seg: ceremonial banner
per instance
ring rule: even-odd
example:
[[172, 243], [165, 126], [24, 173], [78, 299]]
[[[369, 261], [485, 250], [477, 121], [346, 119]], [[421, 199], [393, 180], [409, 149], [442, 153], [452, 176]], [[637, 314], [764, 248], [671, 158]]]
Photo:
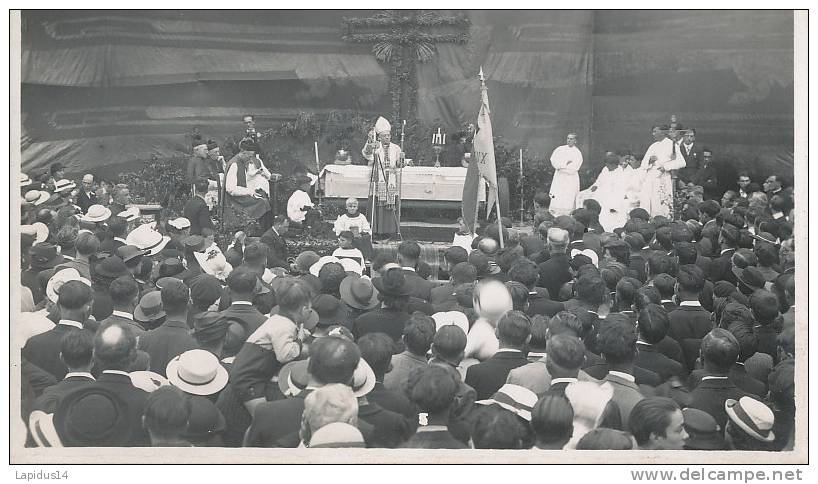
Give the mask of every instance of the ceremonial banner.
[[489, 191], [487, 199], [487, 218], [491, 213], [497, 198], [497, 173], [495, 159], [494, 146], [487, 89], [483, 81], [481, 88], [481, 105], [477, 123], [477, 129], [474, 137], [473, 148], [473, 161], [476, 161], [480, 175], [489, 184]]

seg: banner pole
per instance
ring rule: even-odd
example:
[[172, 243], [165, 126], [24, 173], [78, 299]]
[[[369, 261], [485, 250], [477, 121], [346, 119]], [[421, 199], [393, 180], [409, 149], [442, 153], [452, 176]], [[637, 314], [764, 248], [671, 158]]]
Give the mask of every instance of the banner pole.
[[503, 227], [500, 209], [499, 192], [496, 197], [496, 205], [497, 215], [498, 227], [499, 239], [500, 249], [504, 249], [503, 231]]

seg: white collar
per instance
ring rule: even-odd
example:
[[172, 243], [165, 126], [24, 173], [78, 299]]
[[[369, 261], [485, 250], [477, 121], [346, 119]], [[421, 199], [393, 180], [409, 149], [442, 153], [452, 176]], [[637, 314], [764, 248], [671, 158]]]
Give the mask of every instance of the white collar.
[[81, 377], [88, 378], [92, 380], [96, 380], [95, 379], [91, 373], [87, 372], [68, 372], [65, 376], [64, 378], [75, 377]]
[[678, 305], [681, 307], [701, 307], [701, 305], [700, 301], [683, 301]]
[[507, 348], [501, 347], [496, 351], [499, 352], [522, 352], [521, 350], [512, 348]]
[[573, 383], [577, 382], [577, 378], [567, 377], [565, 378], [553, 378], [550, 383], [552, 387], [555, 383]]
[[733, 248], [729, 248], [721, 250], [720, 254], [722, 255], [729, 251], [731, 251], [736, 250]]
[[728, 378], [728, 376], [718, 376], [708, 375], [710, 376], [706, 376], [702, 377], [701, 381], [710, 380], [727, 380]]
[[232, 305], [243, 305], [252, 306], [253, 304], [252, 302], [248, 301], [235, 301], [230, 304]]
[[410, 267], [402, 267], [402, 269], [407, 271], [416, 272], [416, 270], [414, 268]]
[[673, 300], [672, 299], [668, 300], [670, 299], [664, 299], [660, 301], [662, 304], [667, 303], [673, 303]]
[[62, 319], [57, 323], [62, 325], [71, 326], [79, 329], [83, 329], [83, 324], [79, 322], [71, 320], [66, 319]]
[[635, 383], [635, 378], [633, 375], [626, 373], [617, 371], [609, 370], [608, 374], [611, 375], [624, 379], [632, 383]]
[[784, 216], [783, 212], [774, 212], [773, 214], [772, 212], [772, 217], [777, 220], [778, 219], [784, 217]]
[[119, 237], [114, 237], [113, 240], [122, 242], [127, 244], [126, 240]]
[[122, 375], [130, 377], [129, 373], [124, 371], [118, 370], [105, 370], [101, 373], [106, 374], [113, 374]]
[[126, 312], [117, 310], [113, 310], [112, 314], [118, 316], [128, 319], [133, 320], [133, 314], [131, 313]]
[[533, 352], [529, 351], [528, 353], [528, 357], [536, 357], [543, 358], [545, 357], [547, 353], [543, 352]]
[[431, 432], [448, 431], [448, 427], [441, 425], [426, 425], [424, 426], [418, 426], [416, 433]]
[[652, 347], [653, 345], [649, 343], [645, 342], [641, 340], [637, 340], [636, 344], [638, 345], [642, 345]]

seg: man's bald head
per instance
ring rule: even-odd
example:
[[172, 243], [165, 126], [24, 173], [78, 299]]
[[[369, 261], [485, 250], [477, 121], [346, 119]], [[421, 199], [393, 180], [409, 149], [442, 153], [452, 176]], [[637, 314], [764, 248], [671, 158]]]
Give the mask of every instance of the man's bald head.
[[101, 327], [97, 332], [94, 341], [94, 358], [101, 370], [116, 370], [128, 372], [131, 371], [131, 367], [136, 358], [136, 338], [131, 329], [119, 323], [111, 323]]
[[547, 233], [547, 243], [551, 252], [565, 252], [566, 249], [569, 242], [569, 234], [566, 230], [552, 226]]

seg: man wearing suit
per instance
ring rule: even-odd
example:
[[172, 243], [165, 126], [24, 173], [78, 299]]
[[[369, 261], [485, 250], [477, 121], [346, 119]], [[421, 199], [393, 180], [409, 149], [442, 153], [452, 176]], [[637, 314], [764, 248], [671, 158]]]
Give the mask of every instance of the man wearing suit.
[[113, 310], [112, 314], [101, 322], [101, 324], [116, 322], [130, 327], [134, 334], [138, 339], [145, 334], [145, 329], [140, 323], [134, 320], [133, 312], [138, 303], [139, 295], [139, 285], [133, 277], [129, 276], [121, 276], [113, 281], [110, 285], [108, 293], [111, 299]]
[[[735, 321], [729, 325], [728, 331], [737, 339], [739, 347], [739, 352], [737, 360], [730, 368], [728, 375], [729, 380], [733, 382], [739, 389], [763, 399], [767, 394], [767, 384], [747, 373], [745, 366], [745, 361], [756, 353], [758, 342], [756, 335], [752, 328], [752, 321]], [[705, 369], [697, 369], [692, 372], [688, 380], [688, 388], [694, 389], [698, 386], [704, 376], [709, 375]]]
[[33, 409], [43, 411], [48, 414], [53, 414], [63, 397], [72, 391], [96, 381], [90, 372], [93, 364], [93, 343], [94, 335], [89, 331], [68, 331], [61, 340], [60, 347], [60, 357], [67, 367], [68, 371], [64, 379], [54, 385], [47, 387], [34, 403]]
[[96, 367], [102, 371], [96, 381], [76, 391], [79, 392], [94, 389], [103, 389], [114, 393], [125, 403], [130, 437], [127, 446], [150, 446], [149, 436], [143, 426], [142, 418], [148, 397], [148, 393], [134, 386], [128, 373], [136, 357], [136, 339], [130, 328], [118, 323], [113, 323], [107, 326], [101, 327], [94, 338], [94, 357]]
[[679, 177], [683, 182], [687, 183], [693, 180], [694, 174], [697, 172], [703, 161], [701, 146], [696, 143], [696, 130], [692, 128], [688, 128], [685, 133], [682, 141], [679, 146], [679, 150], [684, 158], [686, 163], [685, 168], [679, 170]]
[[60, 287], [57, 302], [61, 319], [54, 328], [28, 339], [22, 350], [22, 357], [54, 376], [58, 380], [64, 379], [68, 369], [64, 361], [60, 358], [61, 344], [62, 339], [67, 333], [83, 329], [84, 324], [91, 312], [91, 288], [82, 281], [68, 281]]
[[666, 337], [669, 325], [668, 314], [661, 305], [650, 304], [639, 312], [638, 321], [638, 328], [639, 338], [637, 342], [637, 356], [634, 364], [643, 368], [648, 368], [657, 373], [663, 382], [675, 376], [681, 378], [686, 374], [685, 368], [681, 363], [666, 356], [657, 350], [654, 346]]
[[710, 280], [715, 282], [722, 280], [728, 281], [732, 284], [737, 284], [737, 279], [732, 270], [732, 264], [731, 260], [738, 247], [739, 237], [739, 229], [729, 223], [724, 223], [719, 233], [718, 241], [720, 249], [720, 253], [718, 257], [712, 260], [710, 275]]
[[289, 398], [259, 403], [252, 411], [253, 419], [244, 438], [244, 447], [298, 447], [300, 440], [299, 435], [304, 407], [304, 399], [313, 389], [334, 383], [351, 385], [354, 373], [360, 359], [360, 351], [353, 342], [338, 337], [317, 338], [311, 346], [306, 389]]
[[165, 377], [167, 364], [175, 357], [189, 350], [196, 349], [200, 347], [194, 337], [190, 335], [190, 329], [187, 323], [187, 317], [188, 303], [190, 299], [188, 287], [180, 280], [173, 278], [169, 278], [163, 285], [161, 291], [162, 306], [166, 314], [165, 322], [159, 327], [146, 333], [139, 338], [139, 348], [150, 355], [150, 370]]
[[201, 235], [203, 227], [215, 230], [214, 225], [210, 216], [209, 208], [205, 200], [205, 196], [208, 191], [209, 185], [207, 179], [201, 178], [194, 181], [195, 196], [186, 203], [183, 210], [183, 214], [190, 222], [190, 235]]
[[251, 334], [268, 319], [253, 306], [252, 300], [260, 283], [256, 274], [248, 268], [240, 267], [233, 270], [227, 278], [228, 292], [231, 302], [230, 306], [221, 311], [222, 316], [228, 320], [234, 321], [240, 324], [243, 328], [247, 337]]
[[431, 289], [430, 294], [430, 302], [436, 312], [457, 310], [458, 307], [455, 288], [462, 284], [471, 284], [477, 279], [477, 270], [473, 265], [467, 262], [460, 262], [450, 269], [450, 282]]
[[602, 355], [608, 365], [608, 372], [602, 381], [610, 383], [614, 391], [612, 399], [619, 407], [623, 428], [627, 428], [630, 414], [634, 406], [645, 397], [642, 393], [636, 383], [633, 371], [636, 349], [637, 336], [636, 329], [629, 319], [624, 315], [613, 313], [606, 318], [605, 323], [600, 329], [598, 339]]
[[[577, 381], [598, 381], [580, 369], [587, 361], [586, 355], [589, 353], [579, 338], [582, 323], [576, 315], [566, 312], [562, 312], [548, 321], [546, 355], [535, 361], [511, 370], [508, 375], [506, 383], [522, 386], [529, 389], [539, 396], [550, 390], [554, 383]], [[581, 347], [575, 346], [578, 341]], [[579, 350], [580, 356], [575, 355]], [[540, 324], [536, 321], [534, 325]]]
[[547, 233], [547, 243], [548, 249], [551, 255], [549, 259], [539, 265], [539, 286], [548, 290], [549, 295], [552, 300], [557, 300], [560, 289], [565, 283], [571, 281], [573, 277], [571, 273], [570, 262], [570, 258], [566, 252], [569, 240], [569, 235], [567, 231], [556, 227], [551, 227]]
[[481, 363], [469, 367], [466, 373], [465, 383], [475, 389], [477, 400], [488, 399], [505, 383], [509, 373], [512, 369], [528, 364], [524, 348], [530, 338], [531, 321], [521, 311], [510, 311], [498, 321], [496, 330], [499, 342], [499, 349], [494, 355]]
[[398, 247], [398, 261], [402, 268], [406, 278], [406, 282], [411, 288], [411, 296], [421, 299], [428, 302], [431, 297], [431, 290], [436, 284], [426, 280], [416, 273], [416, 268], [421, 253], [421, 249], [418, 243], [410, 240], [411, 241], [403, 241]]
[[670, 323], [668, 335], [680, 344], [682, 348], [684, 363], [688, 371], [693, 370], [698, 353], [699, 340], [712, 329], [711, 313], [703, 308], [699, 300], [701, 292], [704, 286], [704, 277], [700, 267], [691, 264], [680, 266], [677, 275], [677, 298], [680, 302], [678, 308], [669, 314]]
[[544, 315], [550, 318], [564, 309], [564, 304], [553, 300], [551, 298], [548, 290], [542, 287], [535, 287], [540, 275], [538, 266], [532, 261], [526, 258], [521, 257], [514, 262], [508, 272], [509, 280], [516, 281], [522, 283], [528, 290], [528, 307], [525, 312], [530, 316], [539, 315]]
[[267, 267], [281, 267], [289, 269], [290, 265], [287, 261], [288, 255], [286, 242], [283, 237], [287, 232], [289, 228], [289, 220], [286, 216], [280, 215], [274, 217], [272, 226], [261, 236], [261, 242], [267, 245], [270, 250], [268, 254], [267, 263]]
[[704, 200], [720, 199], [719, 189], [718, 174], [716, 167], [712, 163], [712, 151], [705, 147], [702, 151], [702, 163], [698, 170], [693, 175], [691, 180], [695, 185], [704, 187]]
[[730, 399], [738, 400], [743, 396], [749, 395], [737, 387], [729, 377], [729, 371], [738, 358], [739, 350], [739, 344], [735, 337], [728, 331], [720, 328], [716, 328], [706, 335], [701, 341], [701, 355], [704, 368], [706, 374], [698, 385], [691, 393], [692, 400], [691, 407], [700, 409], [712, 415], [723, 429], [728, 419], [725, 409], [725, 400]]
[[82, 179], [82, 187], [76, 198], [76, 203], [80, 208], [83, 214], [87, 213], [88, 208], [92, 205], [97, 204], [97, 195], [93, 188], [94, 178], [92, 174], [85, 174]]

